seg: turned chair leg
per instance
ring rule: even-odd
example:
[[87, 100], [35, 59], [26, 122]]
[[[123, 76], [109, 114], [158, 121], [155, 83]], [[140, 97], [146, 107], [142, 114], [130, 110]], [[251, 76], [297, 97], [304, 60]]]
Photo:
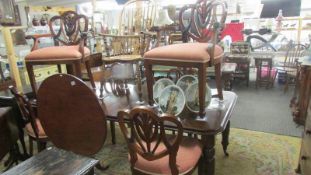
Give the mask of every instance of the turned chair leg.
[[221, 64], [219, 64], [221, 63], [217, 64], [214, 66], [215, 70], [216, 88], [217, 87], [218, 96], [220, 100], [223, 100], [222, 84], [221, 77]]
[[42, 151], [46, 148], [46, 142], [38, 141], [37, 142], [38, 153]]
[[33, 141], [31, 137], [29, 137], [29, 155], [32, 156], [33, 156]]
[[112, 144], [116, 144], [115, 128], [115, 122], [114, 121], [110, 121], [110, 125], [111, 135]]
[[37, 89], [35, 78], [35, 77], [33, 69], [33, 65], [30, 64], [26, 62], [26, 68], [27, 70], [30, 83], [31, 86], [34, 93], [34, 95], [36, 95]]
[[58, 64], [57, 63], [58, 73], [62, 73], [61, 66], [62, 65]]
[[90, 61], [85, 61], [85, 65], [89, 79], [91, 84], [94, 89], [96, 88], [93, 76], [91, 70]]

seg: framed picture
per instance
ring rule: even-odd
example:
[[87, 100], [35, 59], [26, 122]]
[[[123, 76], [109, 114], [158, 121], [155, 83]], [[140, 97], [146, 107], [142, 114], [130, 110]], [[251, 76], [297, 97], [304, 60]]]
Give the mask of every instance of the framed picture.
[[250, 47], [249, 43], [245, 42], [233, 42], [232, 44], [231, 42], [230, 50], [231, 54], [249, 54], [250, 52]]
[[1, 0], [0, 3], [0, 24], [4, 26], [16, 26], [21, 25], [21, 21], [19, 12], [18, 7], [15, 3], [15, 1], [13, 0]]

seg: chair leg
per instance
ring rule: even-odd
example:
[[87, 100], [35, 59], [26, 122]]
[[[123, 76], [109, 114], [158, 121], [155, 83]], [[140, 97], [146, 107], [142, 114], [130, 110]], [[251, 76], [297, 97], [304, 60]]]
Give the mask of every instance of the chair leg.
[[46, 142], [38, 141], [37, 142], [38, 153], [42, 151], [46, 148]]
[[115, 122], [114, 121], [110, 121], [110, 125], [111, 135], [112, 144], [116, 144], [115, 128]]
[[285, 78], [284, 92], [285, 93], [288, 91], [289, 81], [288, 77]]
[[28, 158], [29, 157], [26, 146], [24, 137], [24, 133], [21, 129], [21, 131], [19, 131], [19, 139], [22, 146], [23, 152], [23, 156], [27, 157]]
[[77, 77], [81, 78], [82, 76], [81, 66], [81, 62], [80, 61], [76, 61], [74, 64], [74, 72], [76, 73], [74, 73]]
[[29, 135], [29, 155], [32, 156], [33, 156], [33, 141], [31, 137]]
[[96, 88], [93, 76], [91, 70], [90, 61], [85, 61], [85, 65], [89, 79], [90, 79], [90, 82], [93, 88], [95, 89]]
[[35, 77], [33, 69], [33, 65], [29, 63], [26, 62], [26, 67], [30, 83], [35, 96], [36, 96], [37, 89], [36, 80], [35, 82]]
[[215, 73], [216, 85], [219, 99], [222, 100], [223, 100], [222, 84], [221, 77], [221, 64], [219, 64], [221, 63], [217, 64], [213, 67], [215, 67]]
[[58, 73], [62, 73], [61, 66], [62, 65], [58, 64], [57, 63]]
[[198, 89], [199, 87], [198, 91], [199, 97], [198, 96], [199, 102], [199, 115], [200, 117], [204, 117], [205, 115], [205, 99], [206, 83], [206, 65], [204, 64], [200, 64], [198, 68], [198, 82], [199, 80]]

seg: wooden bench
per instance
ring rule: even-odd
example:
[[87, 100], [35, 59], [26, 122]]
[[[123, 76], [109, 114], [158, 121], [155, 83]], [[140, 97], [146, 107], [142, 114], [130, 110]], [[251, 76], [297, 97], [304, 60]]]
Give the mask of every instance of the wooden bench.
[[66, 175], [70, 174], [81, 175], [87, 175], [94, 174], [94, 167], [98, 162], [98, 160], [91, 158], [75, 154], [71, 152], [59, 149], [55, 147], [50, 147], [45, 150], [32, 157], [2, 174], [3, 175], [22, 175], [45, 174], [59, 174]]

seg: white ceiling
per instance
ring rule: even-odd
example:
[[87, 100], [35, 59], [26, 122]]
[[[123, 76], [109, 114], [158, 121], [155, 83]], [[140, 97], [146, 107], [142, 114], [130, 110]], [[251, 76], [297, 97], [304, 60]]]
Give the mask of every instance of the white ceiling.
[[[22, 1], [26, 1], [28, 5], [37, 6], [65, 6], [63, 7], [70, 6], [75, 6], [77, 4], [87, 2], [92, 2], [92, 0], [19, 0]], [[104, 1], [108, 1], [110, 0], [106, 0]], [[100, 0], [102, 1], [104, 0]]]

